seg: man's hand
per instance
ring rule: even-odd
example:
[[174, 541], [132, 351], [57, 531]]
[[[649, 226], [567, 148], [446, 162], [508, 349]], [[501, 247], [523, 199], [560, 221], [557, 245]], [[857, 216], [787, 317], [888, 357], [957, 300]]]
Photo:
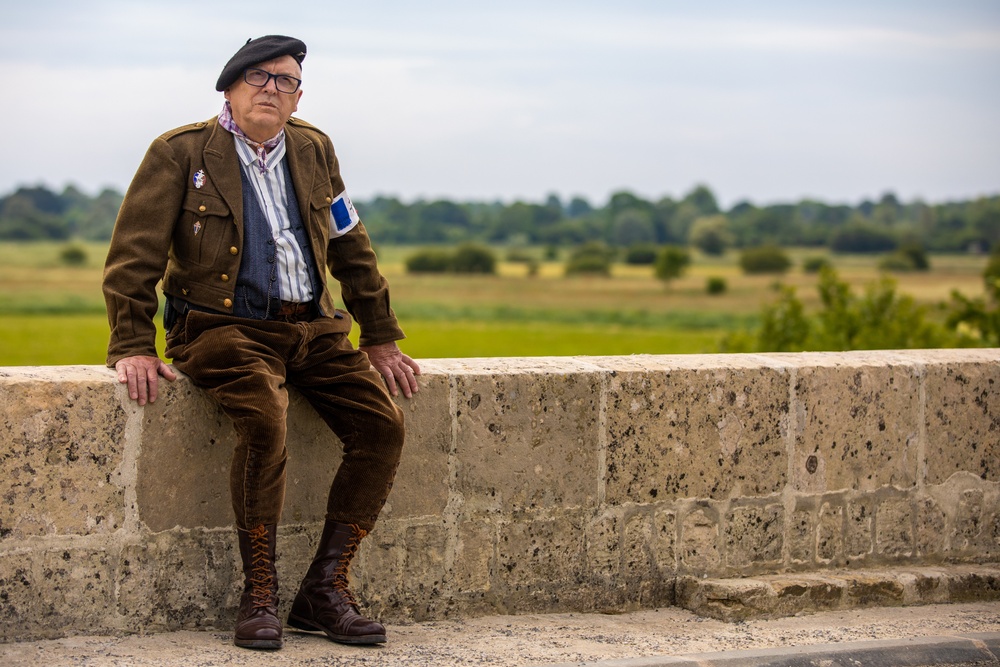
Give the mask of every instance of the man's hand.
[[402, 390], [403, 395], [408, 398], [418, 391], [418, 383], [415, 376], [420, 374], [420, 369], [416, 362], [408, 356], [402, 353], [395, 342], [361, 347], [359, 349], [367, 354], [372, 365], [383, 377], [390, 392], [394, 396], [398, 396], [398, 388]]
[[130, 398], [137, 401], [140, 406], [156, 400], [158, 393], [158, 376], [162, 375], [166, 380], [173, 382], [177, 377], [171, 367], [155, 356], [130, 356], [116, 362], [115, 367], [118, 374], [118, 381], [123, 384], [127, 383]]

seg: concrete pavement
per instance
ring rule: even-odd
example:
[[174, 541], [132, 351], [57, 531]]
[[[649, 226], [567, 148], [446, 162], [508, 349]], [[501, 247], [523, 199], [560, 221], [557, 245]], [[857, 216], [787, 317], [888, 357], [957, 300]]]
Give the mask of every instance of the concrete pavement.
[[675, 607], [624, 614], [557, 614], [485, 617], [388, 626], [389, 643], [382, 647], [346, 647], [307, 633], [287, 632], [285, 649], [274, 652], [250, 651], [234, 647], [227, 629], [113, 637], [79, 637], [0, 645], [0, 665], [7, 667], [199, 667], [297, 665], [388, 667], [478, 665], [513, 667], [642, 667], [710, 665], [714, 667], [796, 667], [800, 665], [914, 667], [922, 665], [978, 663], [1000, 665], [1000, 601], [975, 603], [862, 609], [806, 614], [793, 617], [732, 623], [701, 617]]

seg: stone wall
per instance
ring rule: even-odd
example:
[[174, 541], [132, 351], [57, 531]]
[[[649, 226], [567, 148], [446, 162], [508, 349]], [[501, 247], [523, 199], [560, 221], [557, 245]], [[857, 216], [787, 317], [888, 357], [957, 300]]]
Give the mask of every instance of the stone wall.
[[[1000, 559], [1000, 349], [837, 353], [426, 360], [418, 396], [399, 400], [407, 416], [408, 442], [396, 484], [379, 526], [364, 543], [352, 575], [367, 610], [387, 621], [496, 613], [619, 610], [674, 604], [678, 580], [898, 566], [989, 563]], [[233, 431], [224, 415], [184, 378], [170, 385], [156, 403], [141, 409], [130, 402], [110, 370], [98, 367], [0, 368], [0, 616], [0, 641], [79, 634], [230, 626], [241, 581], [226, 482]], [[288, 493], [278, 548], [284, 608], [315, 549], [329, 482], [341, 454], [303, 398], [293, 393], [290, 411]]]

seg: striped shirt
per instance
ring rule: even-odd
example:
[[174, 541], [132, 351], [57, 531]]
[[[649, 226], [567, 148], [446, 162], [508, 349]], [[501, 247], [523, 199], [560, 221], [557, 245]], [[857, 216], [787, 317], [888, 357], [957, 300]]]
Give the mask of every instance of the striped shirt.
[[286, 148], [283, 136], [277, 146], [267, 154], [263, 171], [259, 168], [257, 152], [240, 138], [234, 135], [237, 152], [245, 174], [252, 185], [260, 207], [269, 223], [276, 246], [277, 280], [281, 301], [308, 302], [313, 299], [313, 285], [303, 253], [292, 232], [290, 220], [287, 213], [288, 205], [287, 187], [281, 163], [284, 158]]

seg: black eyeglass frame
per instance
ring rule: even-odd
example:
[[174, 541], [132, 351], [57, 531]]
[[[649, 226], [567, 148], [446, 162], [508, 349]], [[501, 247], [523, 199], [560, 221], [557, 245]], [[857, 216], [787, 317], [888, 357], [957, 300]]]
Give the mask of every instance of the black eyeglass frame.
[[[301, 85], [302, 80], [286, 74], [274, 74], [258, 68], [247, 68], [243, 73], [243, 79], [249, 85], [261, 88], [265, 88], [272, 79], [275, 81], [275, 89], [279, 92], [288, 94], [295, 93]], [[257, 84], [250, 82], [246, 75], [251, 72], [258, 72], [268, 77], [263, 83]], [[291, 90], [283, 90], [279, 83], [279, 79], [287, 79], [295, 82], [295, 87]]]

